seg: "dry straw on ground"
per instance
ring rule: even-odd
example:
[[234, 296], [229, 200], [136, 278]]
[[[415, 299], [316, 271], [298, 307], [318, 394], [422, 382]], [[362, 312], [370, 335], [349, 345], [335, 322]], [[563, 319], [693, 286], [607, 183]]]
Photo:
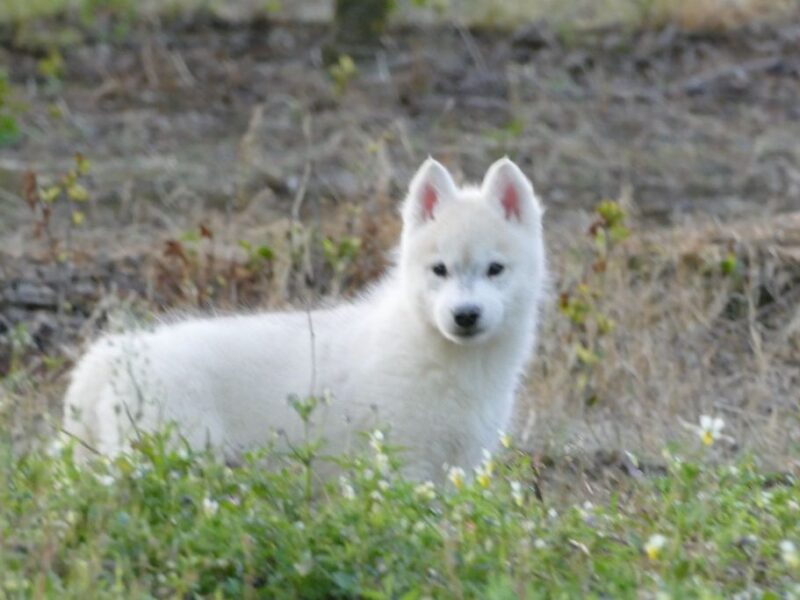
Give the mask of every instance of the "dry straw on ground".
[[[589, 390], [575, 390], [576, 363], [566, 319], [553, 308], [541, 337], [542, 351], [528, 381], [530, 411], [526, 439], [541, 451], [560, 453], [582, 450], [628, 450], [656, 457], [667, 442], [684, 440], [701, 413], [723, 416], [731, 442], [724, 449], [753, 451], [774, 467], [788, 468], [790, 451], [799, 443], [800, 370], [800, 213], [777, 217], [724, 226], [682, 227], [667, 231], [635, 235], [624, 244], [602, 280], [600, 307], [617, 323], [611, 334], [599, 345], [604, 350]], [[557, 248], [552, 266], [560, 278], [556, 286], [565, 286], [582, 271], [580, 255], [573, 248]], [[591, 392], [594, 404], [586, 405]]]

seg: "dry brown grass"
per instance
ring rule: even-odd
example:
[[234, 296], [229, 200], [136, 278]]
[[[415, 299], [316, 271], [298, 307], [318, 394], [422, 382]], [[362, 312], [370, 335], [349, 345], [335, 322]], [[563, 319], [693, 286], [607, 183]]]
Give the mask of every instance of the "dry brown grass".
[[777, 19], [798, 8], [797, 0], [574, 0], [567, 2], [556, 0], [502, 0], [498, 2], [450, 2], [444, 16], [475, 23], [491, 23], [517, 25], [522, 22], [544, 20], [563, 27], [589, 28], [621, 23], [637, 27], [664, 27], [670, 25], [690, 31], [715, 31], [731, 29], [754, 22]]
[[797, 7], [797, 3], [792, 0], [636, 0], [631, 3], [637, 6], [641, 23], [650, 26], [659, 26], [673, 25], [689, 31], [703, 31], [728, 30], [754, 22], [776, 18]]
[[[517, 26], [521, 23], [545, 20], [562, 26], [591, 27], [620, 23], [636, 26], [657, 27], [672, 25], [691, 31], [727, 30], [758, 21], [775, 19], [798, 7], [798, 0], [569, 0], [504, 0], [494, 1], [432, 0], [424, 10], [400, 2], [399, 21], [452, 20], [480, 25], [493, 24]], [[236, 0], [225, 2], [209, 2], [205, 0], [141, 0], [132, 4], [138, 14], [148, 18], [160, 14], [190, 14], [203, 10], [209, 10], [220, 17], [237, 21], [265, 13], [279, 17], [309, 21], [329, 21], [332, 15], [332, 2], [325, 0], [268, 3], [255, 0]], [[0, 22], [52, 16], [66, 12], [77, 13], [86, 6], [85, 0], [12, 0], [0, 7]]]
[[[785, 466], [784, 459], [800, 441], [799, 417], [800, 363], [797, 359], [800, 333], [800, 214], [722, 227], [682, 227], [663, 232], [636, 235], [622, 246], [599, 283], [600, 308], [617, 323], [613, 332], [600, 342], [602, 356], [587, 391], [576, 388], [577, 362], [573, 351], [572, 326], [555, 308], [551, 310], [541, 337], [541, 351], [528, 383], [529, 402], [520, 421], [529, 444], [542, 452], [562, 454], [580, 450], [629, 450], [645, 456], [656, 456], [667, 442], [697, 438], [686, 425], [697, 423], [700, 414], [720, 415], [726, 420], [726, 432], [736, 441], [728, 449], [752, 451], [775, 466]], [[557, 277], [556, 290], [564, 289], [585, 274], [583, 266], [590, 251], [587, 245], [582, 248], [568, 245], [554, 248], [553, 270]], [[725, 275], [719, 266], [729, 254], [736, 256], [738, 274]], [[569, 234], [551, 234], [551, 239], [575, 237], [573, 226]], [[586, 399], [593, 392], [598, 400], [588, 407]]]
[[[532, 450], [551, 456], [585, 456], [600, 452], [627, 450], [655, 461], [668, 442], [698, 440], [687, 424], [696, 424], [700, 414], [721, 415], [735, 444], [722, 444], [721, 452], [752, 451], [772, 467], [787, 468], [792, 449], [800, 443], [800, 360], [800, 212], [721, 226], [687, 226], [651, 231], [632, 223], [633, 236], [614, 251], [603, 274], [589, 274], [593, 257], [592, 242], [585, 234], [591, 215], [550, 223], [547, 230], [554, 280], [553, 297], [540, 338], [540, 348], [523, 394], [517, 426], [521, 441]], [[229, 229], [211, 221], [214, 240], [202, 240], [196, 268], [181, 272], [182, 289], [198, 289], [209, 280], [208, 262], [221, 267], [248, 264], [238, 239], [272, 240], [277, 258], [269, 274], [258, 281], [242, 280], [239, 297], [216, 302], [222, 308], [242, 307], [258, 296], [262, 306], [279, 307], [291, 300], [297, 307], [305, 306], [308, 296], [356, 289], [375, 275], [398, 224], [398, 219], [375, 219], [363, 212], [342, 210], [319, 231], [310, 225], [292, 240], [293, 225], [288, 219], [249, 229], [241, 221]], [[602, 359], [593, 370], [586, 389], [577, 384], [579, 367], [574, 350], [575, 328], [557, 308], [556, 296], [589, 276], [598, 294], [597, 308], [615, 322], [615, 329], [605, 337], [589, 330], [590, 341], [601, 350]], [[367, 245], [336, 288], [331, 287], [332, 274], [315, 249], [321, 236], [359, 236]], [[24, 386], [21, 431], [35, 429], [42, 416], [57, 411], [62, 371], [45, 375], [35, 387]], [[170, 310], [196, 310], [203, 307], [192, 294], [171, 296]], [[736, 274], [724, 274], [720, 265], [730, 254], [736, 257]], [[141, 262], [164, 261], [164, 257], [142, 250]], [[317, 278], [316, 292], [306, 286], [309, 271]], [[254, 295], [244, 295], [248, 285], [256, 285]], [[30, 376], [42, 371], [32, 361]], [[157, 282], [151, 281], [148, 289], [158, 289]], [[102, 302], [97, 311], [110, 309]]]

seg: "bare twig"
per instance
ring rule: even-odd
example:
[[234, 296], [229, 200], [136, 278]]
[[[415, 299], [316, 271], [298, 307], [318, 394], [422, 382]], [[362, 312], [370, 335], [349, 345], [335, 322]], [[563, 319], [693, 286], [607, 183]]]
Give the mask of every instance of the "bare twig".
[[85, 448], [96, 455], [102, 456], [102, 453], [87, 442], [75, 434], [70, 432], [63, 428], [59, 427], [56, 431], [63, 434], [76, 441], [80, 444]]
[[181, 54], [176, 51], [169, 52], [169, 54], [176, 71], [184, 85], [188, 87], [193, 87], [195, 84], [195, 79], [188, 67]]
[[316, 392], [316, 379], [317, 375], [316, 354], [315, 330], [314, 330], [312, 314], [310, 309], [306, 308], [306, 312], [309, 332], [311, 366], [311, 372], [309, 396], [313, 396]]
[[459, 24], [456, 25], [456, 29], [463, 42], [468, 53], [478, 69], [482, 72], [487, 72], [487, 65], [473, 37], [469, 31], [465, 26]]

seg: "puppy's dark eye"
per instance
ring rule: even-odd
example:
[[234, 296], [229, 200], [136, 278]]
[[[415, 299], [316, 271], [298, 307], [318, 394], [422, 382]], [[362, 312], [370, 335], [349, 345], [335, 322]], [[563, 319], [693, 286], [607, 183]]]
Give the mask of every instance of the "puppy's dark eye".
[[437, 263], [431, 267], [433, 273], [437, 276], [442, 278], [447, 276], [447, 269], [444, 263]]
[[488, 276], [491, 277], [497, 276], [503, 272], [505, 268], [502, 264], [496, 262], [492, 262], [489, 266], [487, 273]]

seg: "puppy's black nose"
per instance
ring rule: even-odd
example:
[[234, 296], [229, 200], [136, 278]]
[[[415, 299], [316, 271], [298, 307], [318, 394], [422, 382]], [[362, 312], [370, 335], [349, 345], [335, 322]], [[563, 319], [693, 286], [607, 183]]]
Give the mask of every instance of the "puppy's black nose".
[[468, 329], [474, 327], [477, 323], [480, 317], [481, 311], [477, 306], [468, 306], [458, 307], [454, 312], [454, 320], [459, 327], [463, 329]]

